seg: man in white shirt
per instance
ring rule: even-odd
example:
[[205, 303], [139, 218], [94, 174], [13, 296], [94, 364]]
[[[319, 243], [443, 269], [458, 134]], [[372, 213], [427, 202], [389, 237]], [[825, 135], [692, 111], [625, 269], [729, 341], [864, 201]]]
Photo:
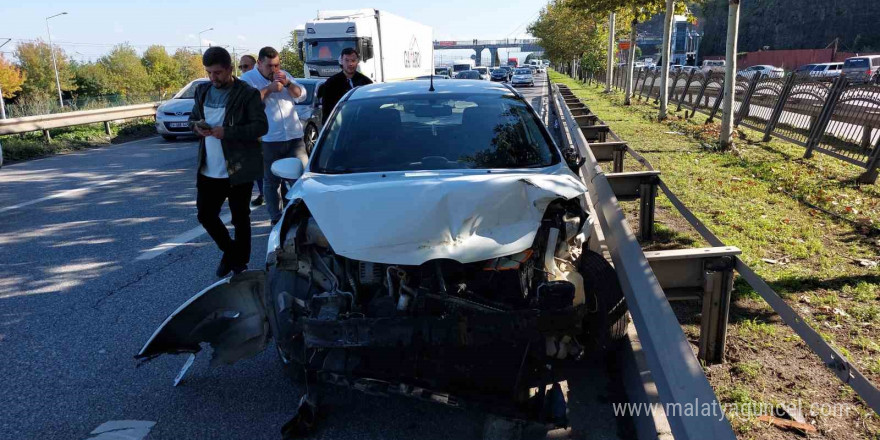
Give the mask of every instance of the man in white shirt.
[[280, 55], [273, 47], [264, 47], [259, 51], [256, 68], [242, 75], [240, 79], [260, 91], [269, 125], [269, 132], [262, 137], [262, 143], [264, 166], [264, 194], [268, 212], [273, 225], [280, 221], [283, 198], [286, 192], [280, 179], [271, 173], [271, 166], [274, 161], [284, 158], [297, 157], [306, 165], [309, 160], [303, 140], [303, 128], [295, 109], [295, 104], [304, 101], [307, 97], [306, 89], [295, 81], [291, 75], [280, 68]]

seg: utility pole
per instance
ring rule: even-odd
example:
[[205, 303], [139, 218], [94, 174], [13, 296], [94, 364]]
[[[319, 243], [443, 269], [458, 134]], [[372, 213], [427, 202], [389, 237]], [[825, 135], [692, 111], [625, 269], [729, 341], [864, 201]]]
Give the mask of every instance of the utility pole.
[[733, 130], [733, 106], [735, 91], [735, 80], [739, 16], [740, 0], [729, 0], [728, 26], [727, 31], [725, 77], [723, 90], [722, 117], [722, 124], [720, 136], [720, 144], [722, 148], [727, 148], [731, 145]]
[[634, 78], [634, 67], [637, 32], [636, 28], [638, 23], [638, 8], [634, 6], [633, 9], [633, 19], [631, 24], [630, 41], [630, 47], [627, 58], [627, 73], [625, 91], [624, 105], [631, 105], [631, 100], [633, 93], [635, 79]]
[[612, 12], [609, 17], [609, 35], [607, 59], [606, 78], [606, 85], [605, 92], [610, 93], [612, 89], [614, 64], [615, 29], [616, 21], [616, 13]]
[[46, 18], [46, 24], [50, 51], [52, 58], [55, 75], [57, 89], [58, 91], [59, 103], [62, 110], [64, 107], [61, 88], [59, 75], [57, 67], [57, 63], [54, 49], [52, 45], [51, 34], [48, 20], [55, 17], [63, 15], [67, 15], [67, 12], [63, 12]]
[[199, 44], [200, 48], [200, 52], [203, 56], [203, 47], [201, 35], [206, 32], [211, 31], [215, 28], [212, 27], [207, 29], [206, 29], [198, 33]]
[[[2, 88], [2, 84], [0, 84], [0, 119], [6, 119], [7, 117], [5, 107], [5, 102], [3, 96]], [[1, 44], [0, 43], [0, 48], [1, 48], [10, 41], [11, 41], [11, 38], [6, 38], [6, 41]]]
[[666, 13], [664, 22], [663, 51], [661, 57], [661, 62], [660, 107], [658, 117], [659, 120], [664, 120], [668, 117], [669, 74], [671, 51], [672, 26], [674, 19], [674, 0], [666, 0]]

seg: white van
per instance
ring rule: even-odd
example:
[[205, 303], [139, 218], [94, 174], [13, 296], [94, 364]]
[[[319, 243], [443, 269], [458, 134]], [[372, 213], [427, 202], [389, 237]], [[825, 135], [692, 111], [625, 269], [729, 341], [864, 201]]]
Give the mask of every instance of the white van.
[[725, 70], [726, 62], [725, 60], [704, 60], [702, 65], [701, 70], [705, 72], [722, 72]]

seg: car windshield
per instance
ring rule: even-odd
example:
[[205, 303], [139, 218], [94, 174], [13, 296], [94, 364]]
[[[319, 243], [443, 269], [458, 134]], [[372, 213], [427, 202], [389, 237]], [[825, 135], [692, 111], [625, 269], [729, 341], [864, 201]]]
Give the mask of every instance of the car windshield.
[[844, 64], [844, 68], [865, 68], [869, 67], [868, 59], [864, 58], [856, 58], [854, 59], [850, 59], [846, 60]]
[[394, 96], [351, 100], [341, 103], [334, 117], [329, 123], [312, 160], [315, 172], [328, 174], [408, 170], [522, 168], [546, 167], [560, 162], [555, 148], [535, 115], [522, 100], [511, 95], [503, 96], [483, 94], [450, 94], [435, 96]]
[[456, 78], [461, 79], [481, 79], [480, 76], [479, 72], [475, 71], [464, 71], [459, 73], [456, 77]]
[[194, 99], [196, 89], [203, 81], [194, 81], [187, 86], [175, 95], [172, 99]]
[[357, 42], [353, 40], [334, 40], [312, 41], [307, 42], [304, 46], [305, 56], [307, 62], [330, 62], [337, 63], [343, 49], [348, 48], [355, 48]]
[[524, 75], [531, 74], [531, 70], [529, 69], [517, 69], [514, 73], [518, 75]]

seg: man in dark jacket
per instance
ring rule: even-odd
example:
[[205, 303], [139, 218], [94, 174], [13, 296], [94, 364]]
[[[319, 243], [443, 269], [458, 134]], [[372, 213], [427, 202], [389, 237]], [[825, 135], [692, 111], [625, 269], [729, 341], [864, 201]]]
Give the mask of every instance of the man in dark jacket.
[[[253, 181], [259, 178], [263, 171], [262, 151], [258, 139], [268, 131], [268, 124], [259, 92], [233, 76], [232, 61], [228, 52], [221, 47], [212, 47], [205, 51], [202, 61], [211, 82], [197, 86], [191, 118], [194, 132], [200, 136], [197, 176], [197, 209], [199, 221], [223, 253], [216, 272], [217, 277], [224, 277], [230, 272], [239, 273], [246, 270], [250, 255], [251, 228], [249, 203]], [[219, 215], [223, 204], [227, 199], [235, 232], [233, 241]]]
[[364, 85], [372, 84], [372, 81], [364, 75], [357, 71], [357, 68], [360, 60], [359, 53], [354, 48], [346, 48], [341, 51], [340, 62], [342, 67], [342, 71], [330, 77], [320, 89], [322, 100], [323, 123], [326, 124], [331, 113], [335, 106], [348, 91], [356, 87]]

